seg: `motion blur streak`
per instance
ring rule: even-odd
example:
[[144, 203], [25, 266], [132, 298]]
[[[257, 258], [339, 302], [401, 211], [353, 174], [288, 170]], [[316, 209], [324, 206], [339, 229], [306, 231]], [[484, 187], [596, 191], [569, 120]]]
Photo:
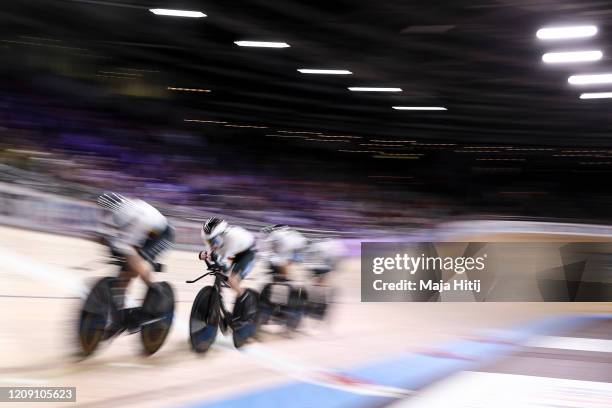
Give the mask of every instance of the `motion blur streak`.
[[3, 262], [3, 267], [15, 273], [20, 273], [28, 279], [33, 281], [32, 284], [43, 284], [63, 290], [67, 290], [71, 294], [84, 298], [89, 289], [77, 279], [56, 268], [43, 264], [38, 263], [26, 257], [19, 256], [17, 253], [0, 248], [0, 258]]

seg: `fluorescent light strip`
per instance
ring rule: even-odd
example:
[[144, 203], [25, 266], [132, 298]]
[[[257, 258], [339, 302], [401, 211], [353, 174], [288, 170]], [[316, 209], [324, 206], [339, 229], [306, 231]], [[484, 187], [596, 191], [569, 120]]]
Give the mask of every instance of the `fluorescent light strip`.
[[542, 57], [543, 62], [548, 63], [562, 63], [583, 62], [596, 61], [600, 60], [603, 56], [602, 52], [598, 50], [591, 50], [589, 51], [561, 52], [546, 53]]
[[612, 92], [599, 92], [597, 93], [584, 93], [580, 95], [580, 99], [599, 99], [612, 98]]
[[444, 107], [428, 106], [420, 106], [422, 107], [416, 106], [394, 106], [391, 108], [398, 110], [404, 110], [425, 111], [445, 111], [448, 109]]
[[167, 87], [167, 90], [177, 91], [192, 92], [203, 92], [207, 93], [212, 91], [208, 89], [191, 88], [173, 87], [172, 87]]
[[305, 74], [315, 74], [336, 75], [348, 75], [352, 74], [352, 72], [348, 70], [325, 69], [298, 69], [299, 72]]
[[206, 17], [207, 15], [199, 11], [176, 10], [174, 9], [162, 9], [156, 8], [158, 9], [149, 9], [153, 14], [167, 16], [184, 17], [197, 18]]
[[290, 47], [290, 45], [284, 42], [274, 42], [252, 41], [235, 41], [234, 43], [239, 46], [244, 47], [253, 47], [276, 48], [285, 48]]
[[591, 37], [597, 34], [598, 30], [596, 26], [592, 25], [588, 25], [584, 26], [578, 26], [556, 27], [547, 27], [539, 29], [536, 33], [537, 38], [544, 40], [571, 39], [574, 38], [582, 38]]
[[568, 82], [573, 85], [582, 85], [599, 84], [603, 84], [612, 83], [612, 73], [606, 73], [604, 74], [580, 75], [573, 75], [568, 78]]
[[402, 92], [402, 88], [387, 87], [389, 88], [381, 87], [349, 87], [347, 88], [351, 91], [358, 92]]

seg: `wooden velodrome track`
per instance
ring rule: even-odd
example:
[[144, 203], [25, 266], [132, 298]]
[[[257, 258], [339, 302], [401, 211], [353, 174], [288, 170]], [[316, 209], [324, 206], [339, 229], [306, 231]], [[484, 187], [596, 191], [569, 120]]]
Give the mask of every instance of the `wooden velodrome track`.
[[[175, 288], [177, 299], [177, 319], [167, 342], [157, 355], [147, 358], [139, 356], [139, 336], [122, 336], [85, 362], [74, 358], [75, 318], [81, 302], [79, 296], [96, 277], [115, 272], [102, 262], [105, 252], [99, 245], [80, 239], [2, 227], [0, 233], [0, 310], [3, 316], [0, 331], [0, 386], [77, 386], [77, 403], [41, 403], [35, 406], [55, 406], [104, 407], [109, 406], [154, 407], [184, 406], [192, 402], [222, 397], [296, 379], [303, 380], [313, 368], [340, 369], [406, 351], [423, 349], [450, 338], [469, 334], [480, 328], [498, 328], [534, 317], [567, 312], [601, 312], [605, 304], [537, 303], [418, 303], [365, 304], [359, 302], [359, 259], [348, 259], [343, 262], [334, 277], [338, 301], [326, 325], [309, 324], [305, 331], [292, 338], [269, 336], [236, 352], [228, 339], [218, 339], [218, 346], [205, 356], [197, 356], [189, 350], [187, 322], [191, 303], [202, 284], [189, 285], [183, 282], [200, 274], [202, 267], [192, 252], [172, 251], [166, 256], [167, 273], [157, 275], [157, 279], [169, 281]], [[580, 240], [573, 236], [526, 236], [522, 234], [495, 235], [463, 238], [475, 240]], [[260, 286], [264, 279], [259, 265], [250, 276], [249, 285]], [[130, 292], [134, 299], [142, 299], [144, 288], [136, 283]]]

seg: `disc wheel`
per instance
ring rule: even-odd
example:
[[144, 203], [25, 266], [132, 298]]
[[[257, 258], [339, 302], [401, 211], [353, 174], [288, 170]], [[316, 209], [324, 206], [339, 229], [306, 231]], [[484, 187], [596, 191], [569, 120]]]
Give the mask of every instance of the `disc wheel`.
[[143, 303], [142, 312], [143, 323], [141, 329], [141, 341], [145, 355], [151, 355], [158, 351], [164, 343], [171, 328], [174, 316], [174, 306], [175, 302], [174, 293], [171, 286], [166, 282], [153, 283], [153, 287], [148, 290]]
[[95, 284], [84, 302], [80, 315], [78, 329], [78, 338], [81, 351], [84, 356], [89, 356], [97, 349], [101, 341], [105, 339], [105, 332], [112, 320], [113, 309], [110, 288], [111, 284], [115, 279], [108, 277], [101, 279]]
[[202, 353], [206, 352], [215, 340], [219, 328], [220, 316], [220, 299], [217, 290], [210, 286], [206, 286], [200, 290], [196, 297], [192, 306], [190, 317], [190, 340], [192, 348], [195, 352]]
[[263, 288], [260, 293], [258, 305], [257, 325], [258, 329], [263, 325], [267, 324], [272, 316], [274, 307], [270, 300], [271, 289], [273, 285], [272, 283], [267, 283]]
[[306, 302], [306, 308], [309, 316], [316, 319], [320, 320], [324, 320], [329, 312], [330, 306], [332, 304], [335, 294], [335, 290], [331, 287], [322, 286], [317, 289], [322, 292], [323, 296], [319, 295], [317, 299], [308, 299]]

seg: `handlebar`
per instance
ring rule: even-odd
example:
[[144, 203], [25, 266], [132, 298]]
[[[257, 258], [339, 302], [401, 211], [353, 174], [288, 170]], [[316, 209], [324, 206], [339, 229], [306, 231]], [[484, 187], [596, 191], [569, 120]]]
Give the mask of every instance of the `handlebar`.
[[188, 280], [184, 282], [189, 283], [194, 283], [205, 277], [210, 275], [214, 275], [216, 277], [220, 277], [222, 278], [222, 282], [227, 285], [226, 281], [228, 279], [224, 272], [223, 268], [220, 266], [216, 264], [211, 264], [207, 262], [208, 270], [206, 273], [193, 280]]
[[208, 272], [193, 280], [186, 280], [185, 283], [190, 283], [188, 284], [194, 283], [207, 276], [211, 274], [211, 272]]

